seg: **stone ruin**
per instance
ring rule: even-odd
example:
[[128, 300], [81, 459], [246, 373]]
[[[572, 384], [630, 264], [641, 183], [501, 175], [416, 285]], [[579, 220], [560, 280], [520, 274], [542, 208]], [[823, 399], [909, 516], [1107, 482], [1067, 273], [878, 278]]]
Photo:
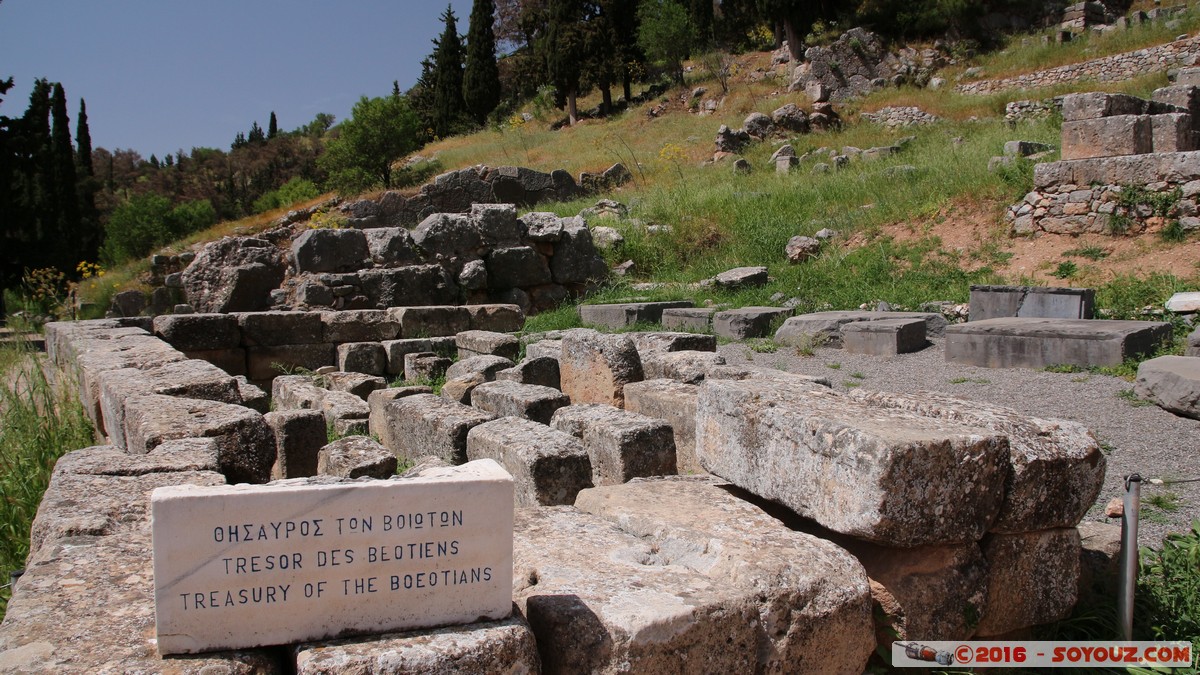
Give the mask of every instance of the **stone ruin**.
[[[13, 670], [232, 672], [424, 671], [525, 672], [705, 671], [861, 672], [877, 646], [895, 640], [997, 638], [1067, 616], [1087, 585], [1078, 524], [1102, 487], [1106, 461], [1093, 435], [1076, 423], [1028, 417], [1008, 409], [926, 393], [836, 392], [821, 380], [778, 371], [730, 367], [715, 352], [716, 336], [666, 332], [607, 334], [584, 328], [527, 338], [520, 362], [522, 312], [511, 304], [343, 311], [176, 315], [47, 325], [48, 357], [78, 381], [83, 405], [108, 444], [70, 453], [59, 462], [35, 520], [27, 569], [16, 584], [0, 634], [0, 667]], [[156, 653], [149, 499], [154, 488], [191, 484], [182, 494], [209, 494], [225, 483], [296, 479], [322, 485], [392, 484], [397, 460], [414, 463], [418, 482], [449, 476], [437, 466], [494, 462], [513, 479], [512, 616], [477, 623], [386, 634], [338, 635], [276, 649], [250, 648], [164, 658]], [[685, 303], [595, 306], [588, 317], [626, 324], [646, 318], [694, 320]], [[387, 387], [382, 376], [402, 373], [409, 377], [445, 375], [440, 396], [427, 387]], [[736, 309], [720, 321], [738, 327], [758, 315]], [[302, 365], [310, 370], [283, 376], [272, 363]], [[328, 428], [341, 433], [360, 434], [329, 443]]]
[[1034, 170], [1034, 188], [1021, 203], [1011, 206], [1006, 213], [1013, 234], [1134, 234], [1176, 219], [1184, 232], [1200, 228], [1197, 197], [1200, 193], [1200, 90], [1200, 69], [1180, 74], [1179, 84], [1155, 90], [1150, 101], [1122, 94], [1090, 93], [1064, 96], [1061, 161], [1038, 164]]

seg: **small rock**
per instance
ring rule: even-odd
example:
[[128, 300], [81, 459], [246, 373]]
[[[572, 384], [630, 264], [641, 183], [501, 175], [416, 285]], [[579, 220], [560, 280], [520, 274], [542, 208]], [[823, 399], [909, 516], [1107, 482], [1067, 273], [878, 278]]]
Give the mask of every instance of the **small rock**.
[[1105, 508], [1105, 516], [1108, 518], [1122, 518], [1124, 515], [1124, 505], [1123, 498], [1119, 497], [1115, 497], [1109, 501]]
[[820, 241], [811, 237], [797, 235], [791, 238], [788, 242], [785, 249], [785, 253], [790, 263], [796, 264], [807, 260], [819, 254], [821, 245]]
[[739, 158], [734, 164], [733, 166], [735, 173], [742, 174], [748, 174], [752, 172], [752, 167], [748, 161], [743, 158]]

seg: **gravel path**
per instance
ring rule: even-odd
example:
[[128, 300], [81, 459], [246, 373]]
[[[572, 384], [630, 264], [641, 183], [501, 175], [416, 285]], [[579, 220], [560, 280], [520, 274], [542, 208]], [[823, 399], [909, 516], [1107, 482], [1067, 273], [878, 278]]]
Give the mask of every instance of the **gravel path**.
[[[1200, 478], [1200, 422], [1175, 415], [1153, 405], [1133, 403], [1119, 393], [1132, 389], [1133, 383], [1115, 377], [1088, 373], [1058, 373], [1021, 369], [994, 369], [946, 363], [941, 338], [936, 338], [931, 346], [917, 353], [883, 357], [849, 354], [840, 349], [819, 348], [813, 356], [798, 355], [794, 349], [783, 347], [773, 353], [757, 353], [739, 342], [718, 347], [729, 364], [772, 368], [825, 377], [840, 391], [855, 386], [887, 391], [910, 392], [922, 390], [941, 392], [965, 399], [999, 404], [1041, 417], [1078, 421], [1091, 429], [1108, 453], [1105, 487], [1085, 518], [1104, 522], [1103, 507], [1112, 498], [1124, 495], [1124, 476], [1137, 471], [1144, 478], [1179, 479]], [[1187, 531], [1192, 520], [1200, 517], [1200, 483], [1157, 486], [1143, 482], [1139, 545], [1159, 548], [1165, 533]], [[1155, 497], [1176, 496], [1173, 512], [1147, 506], [1146, 501]]]

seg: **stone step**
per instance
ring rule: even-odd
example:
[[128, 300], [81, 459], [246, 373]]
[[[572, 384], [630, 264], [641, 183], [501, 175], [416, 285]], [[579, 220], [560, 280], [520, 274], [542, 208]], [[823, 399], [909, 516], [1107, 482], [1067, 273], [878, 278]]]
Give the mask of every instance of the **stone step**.
[[1170, 323], [1158, 322], [1007, 317], [950, 326], [946, 330], [945, 352], [947, 362], [995, 368], [1042, 368], [1053, 365], [1074, 365], [1083, 367], [1120, 365], [1127, 359], [1151, 353], [1172, 335]]

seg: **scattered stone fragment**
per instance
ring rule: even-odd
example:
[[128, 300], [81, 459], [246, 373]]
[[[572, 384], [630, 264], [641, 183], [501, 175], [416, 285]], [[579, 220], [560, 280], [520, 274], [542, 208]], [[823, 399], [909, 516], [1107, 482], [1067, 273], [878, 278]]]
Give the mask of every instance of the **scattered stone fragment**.
[[1152, 401], [1161, 408], [1185, 417], [1200, 419], [1200, 358], [1193, 356], [1177, 356], [1167, 355], [1144, 361], [1139, 365], [1135, 387], [1135, 392], [1139, 397]]
[[821, 241], [812, 237], [797, 235], [789, 239], [785, 248], [785, 254], [789, 262], [793, 264], [803, 262], [820, 254]]
[[768, 284], [768, 278], [767, 267], [739, 267], [721, 273], [712, 278], [712, 282], [716, 287], [729, 290], [759, 287]]

